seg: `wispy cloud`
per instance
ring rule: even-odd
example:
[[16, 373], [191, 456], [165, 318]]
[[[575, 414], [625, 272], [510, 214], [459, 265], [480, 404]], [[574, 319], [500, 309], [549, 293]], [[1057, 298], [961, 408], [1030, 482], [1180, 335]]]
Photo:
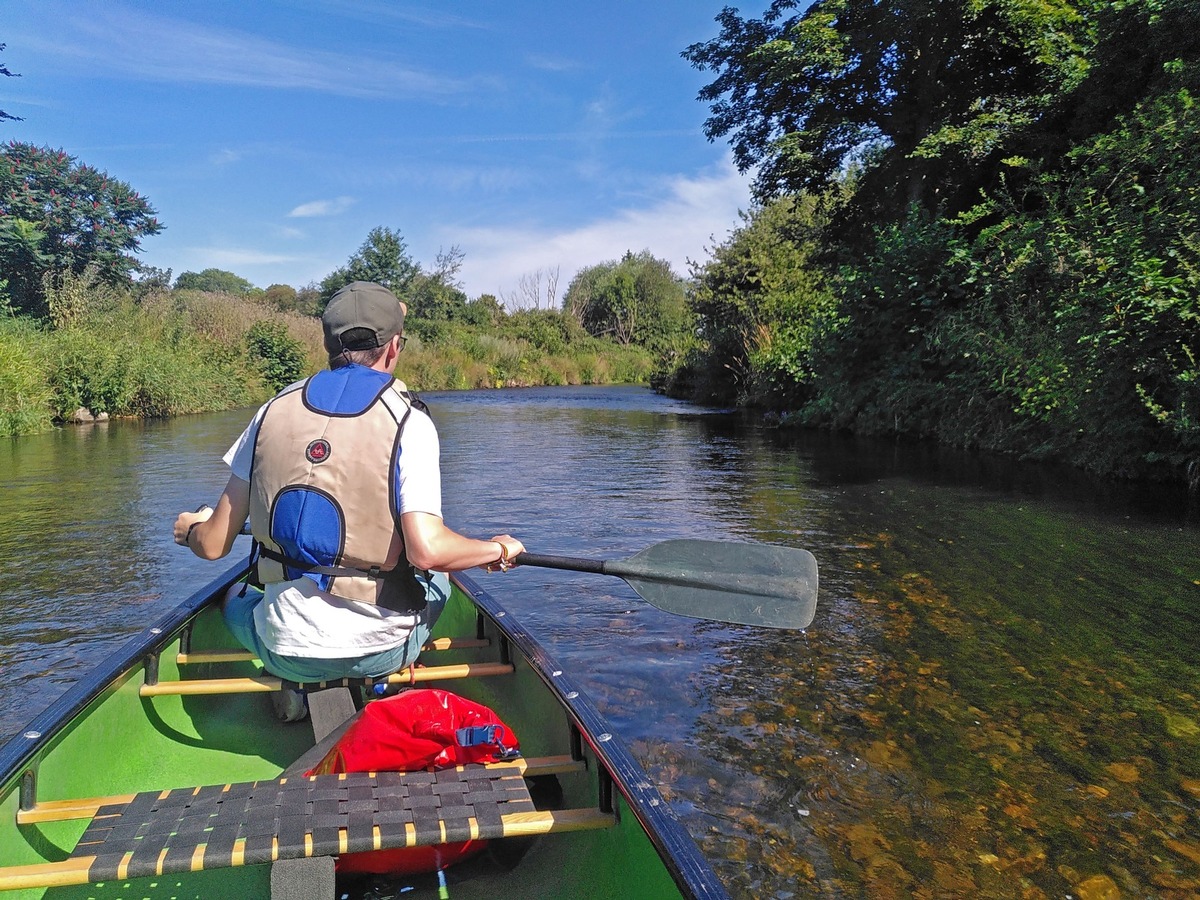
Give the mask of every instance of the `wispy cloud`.
[[377, 24], [382, 21], [397, 21], [410, 23], [427, 28], [442, 29], [450, 28], [459, 29], [465, 28], [482, 29], [489, 27], [479, 22], [447, 11], [442, 8], [421, 8], [409, 2], [397, 3], [392, 0], [321, 0], [320, 9], [325, 13], [333, 13]]
[[214, 28], [181, 19], [158, 16], [113, 5], [88, 5], [86, 14], [64, 15], [54, 24], [53, 36], [33, 34], [21, 35], [24, 45], [64, 63], [76, 62], [105, 75], [179, 82], [241, 85], [249, 87], [304, 90], [359, 97], [434, 96], [459, 93], [472, 87], [472, 81], [419, 70], [390, 59], [376, 58], [358, 52], [341, 54], [309, 47], [295, 47], [231, 29]]
[[525, 59], [526, 63], [532, 68], [542, 71], [555, 72], [573, 71], [582, 68], [582, 64], [577, 60], [565, 57], [540, 54], [528, 54]]
[[346, 211], [356, 202], [354, 197], [347, 196], [340, 196], [334, 199], [316, 200], [298, 205], [287, 214], [289, 218], [301, 218], [324, 217], [337, 215]]
[[299, 257], [283, 254], [243, 249], [236, 249], [217, 247], [193, 247], [183, 251], [191, 258], [204, 261], [205, 267], [231, 268], [243, 266], [275, 265], [293, 263], [300, 261]]
[[242, 153], [228, 148], [224, 148], [214, 153], [211, 157], [211, 161], [214, 165], [221, 166], [229, 165], [236, 162], [242, 158]]
[[524, 228], [470, 228], [447, 226], [444, 239], [461, 247], [466, 255], [461, 275], [470, 297], [489, 292], [503, 296], [515, 291], [523, 274], [559, 267], [561, 292], [579, 268], [619, 258], [628, 250], [636, 252], [647, 249], [657, 257], [668, 260], [679, 275], [686, 275], [689, 260], [703, 261], [713, 243], [722, 241], [738, 223], [738, 211], [748, 207], [750, 177], [741, 175], [729, 161], [717, 171], [699, 176], [677, 176], [665, 184], [659, 200], [639, 208], [627, 208], [606, 219], [562, 231], [533, 226]]

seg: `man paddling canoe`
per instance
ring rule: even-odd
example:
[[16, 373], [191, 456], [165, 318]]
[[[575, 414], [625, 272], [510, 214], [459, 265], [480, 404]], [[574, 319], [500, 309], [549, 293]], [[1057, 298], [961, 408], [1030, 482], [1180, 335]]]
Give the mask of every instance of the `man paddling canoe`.
[[244, 587], [226, 599], [225, 619], [238, 640], [261, 659], [266, 670], [289, 681], [312, 682], [347, 677], [376, 678], [413, 664], [450, 592], [447, 572], [478, 566], [507, 568], [525, 548], [518, 539], [503, 533], [487, 541], [468, 538], [447, 527], [442, 520], [438, 435], [423, 403], [391, 376], [404, 345], [404, 305], [386, 288], [370, 282], [353, 282], [335, 293], [321, 319], [331, 368], [287, 388], [261, 408], [224, 458], [233, 473], [215, 508], [179, 514], [174, 526], [174, 540], [202, 558], [217, 559], [227, 555], [248, 516], [258, 551], [258, 576], [266, 592]]

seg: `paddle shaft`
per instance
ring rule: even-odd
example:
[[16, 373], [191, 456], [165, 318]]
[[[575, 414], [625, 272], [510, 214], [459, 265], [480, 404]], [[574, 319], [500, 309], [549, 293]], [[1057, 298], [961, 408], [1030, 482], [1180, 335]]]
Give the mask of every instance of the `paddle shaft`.
[[555, 555], [535, 554], [523, 551], [516, 559], [517, 564], [546, 568], [601, 574], [610, 574], [606, 568], [608, 561]]

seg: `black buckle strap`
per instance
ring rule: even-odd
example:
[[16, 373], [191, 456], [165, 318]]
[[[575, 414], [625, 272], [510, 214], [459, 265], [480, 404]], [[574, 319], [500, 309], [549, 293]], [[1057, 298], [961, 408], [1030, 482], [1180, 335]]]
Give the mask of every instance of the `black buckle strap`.
[[353, 567], [325, 566], [298, 560], [264, 546], [260, 546], [260, 555], [290, 568], [300, 570], [306, 574], [316, 574], [334, 577], [366, 577], [378, 580], [384, 574], [380, 566], [373, 566], [369, 569], [364, 569]]

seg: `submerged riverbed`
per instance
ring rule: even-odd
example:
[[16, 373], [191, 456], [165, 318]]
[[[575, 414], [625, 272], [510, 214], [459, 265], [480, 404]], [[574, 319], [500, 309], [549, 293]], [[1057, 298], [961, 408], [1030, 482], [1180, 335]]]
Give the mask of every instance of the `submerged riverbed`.
[[[442, 438], [446, 519], [453, 527], [480, 536], [510, 530], [536, 551], [613, 558], [674, 536], [765, 541], [811, 549], [822, 567], [817, 619], [804, 635], [675, 618], [646, 605], [618, 580], [529, 569], [479, 578], [592, 689], [596, 701], [675, 806], [735, 897], [831, 896], [1188, 897], [1200, 893], [1200, 529], [1166, 493], [1097, 484], [1072, 474], [952, 453], [766, 430], [742, 416], [681, 405], [639, 389], [572, 388], [429, 395]], [[217, 571], [170, 543], [175, 512], [214, 500], [226, 477], [219, 458], [249, 416], [247, 411], [156, 423], [117, 423], [14, 440], [0, 447], [1, 522], [0, 733], [11, 735], [115, 645]]]

